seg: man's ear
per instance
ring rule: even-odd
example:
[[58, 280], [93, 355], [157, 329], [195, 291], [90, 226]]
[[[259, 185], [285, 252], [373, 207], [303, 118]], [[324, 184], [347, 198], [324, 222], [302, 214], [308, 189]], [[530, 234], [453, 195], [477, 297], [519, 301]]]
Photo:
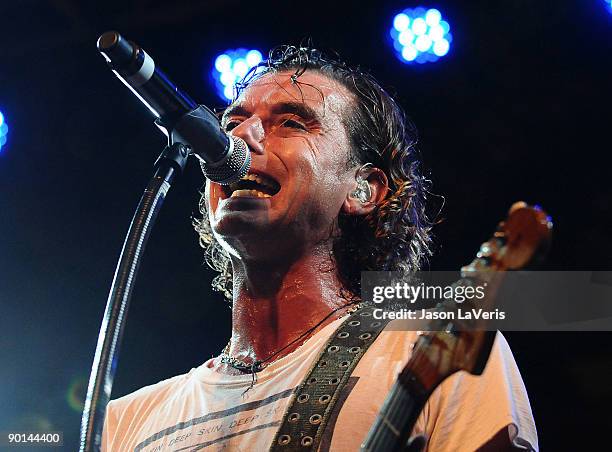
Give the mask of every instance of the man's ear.
[[385, 199], [388, 191], [388, 180], [385, 174], [381, 169], [374, 167], [370, 164], [366, 164], [357, 171], [353, 188], [345, 200], [342, 206], [342, 213], [349, 215], [366, 215], [373, 211], [375, 207]]

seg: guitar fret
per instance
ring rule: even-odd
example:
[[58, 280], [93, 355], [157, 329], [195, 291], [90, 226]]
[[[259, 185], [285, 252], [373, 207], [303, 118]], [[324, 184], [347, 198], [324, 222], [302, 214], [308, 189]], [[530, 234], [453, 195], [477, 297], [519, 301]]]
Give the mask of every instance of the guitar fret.
[[395, 436], [400, 437], [401, 435], [400, 431], [390, 422], [386, 416], [384, 416], [383, 418], [382, 416], [382, 421], [385, 425]]
[[[400, 408], [401, 403], [402, 401], [398, 390], [400, 385], [395, 384], [392, 388], [388, 396], [389, 404], [385, 406], [381, 409], [381, 414], [385, 419], [389, 420], [393, 415], [393, 413], [397, 412]], [[399, 430], [394, 426], [397, 432]], [[388, 422], [393, 425], [391, 421]]]
[[[416, 404], [416, 402], [410, 395], [406, 389], [402, 385], [398, 385], [394, 392], [396, 392], [397, 408], [387, 415], [390, 420], [392, 420], [393, 424], [402, 430], [407, 429], [407, 418], [409, 422], [410, 413]], [[409, 434], [411, 432], [402, 432], [405, 434]]]
[[367, 438], [362, 447], [363, 451], [373, 450], [374, 445], [376, 450], [394, 450], [402, 446], [402, 442], [407, 441], [411, 432], [406, 430], [414, 423], [413, 414], [418, 415], [422, 406], [400, 383], [396, 382], [392, 388]]

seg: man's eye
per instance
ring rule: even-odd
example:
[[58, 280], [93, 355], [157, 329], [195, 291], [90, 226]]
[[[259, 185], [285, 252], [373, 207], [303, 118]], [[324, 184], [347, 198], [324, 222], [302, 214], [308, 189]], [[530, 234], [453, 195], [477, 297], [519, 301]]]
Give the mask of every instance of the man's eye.
[[232, 130], [240, 124], [240, 122], [235, 120], [231, 120], [226, 123], [224, 128], [226, 132], [228, 132]]
[[307, 130], [307, 127], [299, 122], [291, 119], [287, 119], [283, 121], [281, 125], [284, 126], [303, 130]]

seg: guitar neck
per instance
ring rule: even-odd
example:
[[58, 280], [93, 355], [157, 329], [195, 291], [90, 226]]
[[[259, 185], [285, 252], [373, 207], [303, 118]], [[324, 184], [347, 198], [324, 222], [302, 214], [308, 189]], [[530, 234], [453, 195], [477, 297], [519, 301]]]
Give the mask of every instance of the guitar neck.
[[[464, 370], [478, 376], [483, 372], [497, 332], [491, 330], [485, 317], [468, 321], [461, 320], [430, 322], [430, 331], [421, 334], [414, 346], [412, 356], [398, 378], [383, 405], [362, 446], [362, 451], [397, 451], [404, 450], [417, 419], [428, 398], [440, 383], [455, 372]], [[495, 297], [506, 270], [524, 268], [539, 251], [543, 251], [550, 240], [552, 222], [545, 212], [537, 207], [530, 207], [520, 201], [512, 206], [506, 221], [500, 223], [492, 238], [482, 245], [476, 259], [461, 270], [462, 279], [456, 284], [465, 285], [477, 284], [486, 287], [486, 294], [480, 305], [484, 310], [494, 307]], [[443, 311], [452, 311], [458, 307], [453, 299], [440, 302], [436, 309]]]
[[[469, 338], [470, 343], [478, 342], [480, 348], [487, 351], [480, 356], [481, 362], [474, 362], [473, 373], [478, 374], [483, 370], [495, 337], [496, 331], [477, 331], [471, 332], [442, 333], [434, 336], [422, 335], [414, 348], [420, 350], [413, 357], [393, 385], [366, 438], [361, 447], [361, 451], [403, 451], [419, 416], [427, 400], [436, 388], [448, 377], [460, 369], [454, 369], [442, 374], [435, 372], [427, 358], [428, 353], [440, 354], [441, 346], [431, 344], [443, 337], [448, 341], [460, 343]], [[459, 347], [450, 347], [456, 352], [462, 353]], [[411, 369], [420, 369], [419, 375], [414, 374]], [[442, 348], [447, 348], [450, 344], [446, 343]]]
[[[420, 413], [428, 398], [441, 383], [452, 374], [462, 369], [468, 370], [474, 374], [479, 374], [483, 371], [495, 337], [495, 332], [478, 329], [484, 326], [481, 321], [461, 322], [452, 322], [446, 321], [432, 321], [429, 326], [432, 331], [420, 333], [414, 346], [412, 356], [394, 384], [383, 405], [362, 446], [362, 451], [400, 451], [404, 449]], [[481, 305], [486, 308], [491, 306], [504, 273], [496, 271], [485, 273], [479, 273], [481, 283], [487, 283], [487, 295]], [[439, 305], [441, 310], [452, 310], [457, 304], [452, 300], [446, 304]], [[474, 267], [463, 267], [472, 274]]]
[[415, 377], [410, 380], [413, 386], [410, 390], [400, 380], [396, 381], [386, 399], [367, 437], [361, 447], [361, 451], [400, 451], [408, 440], [413, 427], [429, 395], [418, 383]]

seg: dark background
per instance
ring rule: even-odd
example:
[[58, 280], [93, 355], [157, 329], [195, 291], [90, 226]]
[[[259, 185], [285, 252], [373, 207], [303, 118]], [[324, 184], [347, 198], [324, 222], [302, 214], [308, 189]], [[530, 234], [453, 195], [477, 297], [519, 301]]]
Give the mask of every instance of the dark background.
[[[430, 269], [456, 269], [469, 261], [515, 199], [544, 205], [555, 221], [555, 239], [546, 268], [561, 270], [610, 270], [612, 215], [609, 158], [612, 16], [603, 0], [424, 2], [308, 2], [132, 1], [95, 6], [74, 0], [25, 1], [0, 4], [0, 107], [11, 130], [0, 158], [0, 430], [53, 428], [65, 432], [67, 450], [76, 449], [82, 400], [108, 290], [127, 226], [164, 140], [145, 109], [109, 71], [94, 47], [99, 34], [113, 28], [142, 45], [177, 83], [203, 104], [223, 107], [208, 78], [214, 57], [225, 49], [246, 46], [264, 50], [311, 35], [317, 46], [336, 50], [349, 61], [368, 67], [400, 100], [421, 131], [420, 149], [435, 192], [446, 197], [442, 223], [435, 229], [438, 250]], [[184, 177], [173, 187], [150, 241], [130, 308], [113, 398], [195, 367], [222, 349], [230, 333], [230, 309], [220, 296], [209, 289], [213, 273], [205, 265], [189, 220], [197, 211], [198, 190], [204, 180], [192, 161]], [[507, 334], [528, 389], [543, 450], [574, 450], [604, 447], [612, 419], [612, 333], [511, 333]], [[437, 7], [450, 23], [454, 39], [449, 55], [434, 64], [407, 66], [397, 61], [386, 39], [392, 17], [405, 7]]]

